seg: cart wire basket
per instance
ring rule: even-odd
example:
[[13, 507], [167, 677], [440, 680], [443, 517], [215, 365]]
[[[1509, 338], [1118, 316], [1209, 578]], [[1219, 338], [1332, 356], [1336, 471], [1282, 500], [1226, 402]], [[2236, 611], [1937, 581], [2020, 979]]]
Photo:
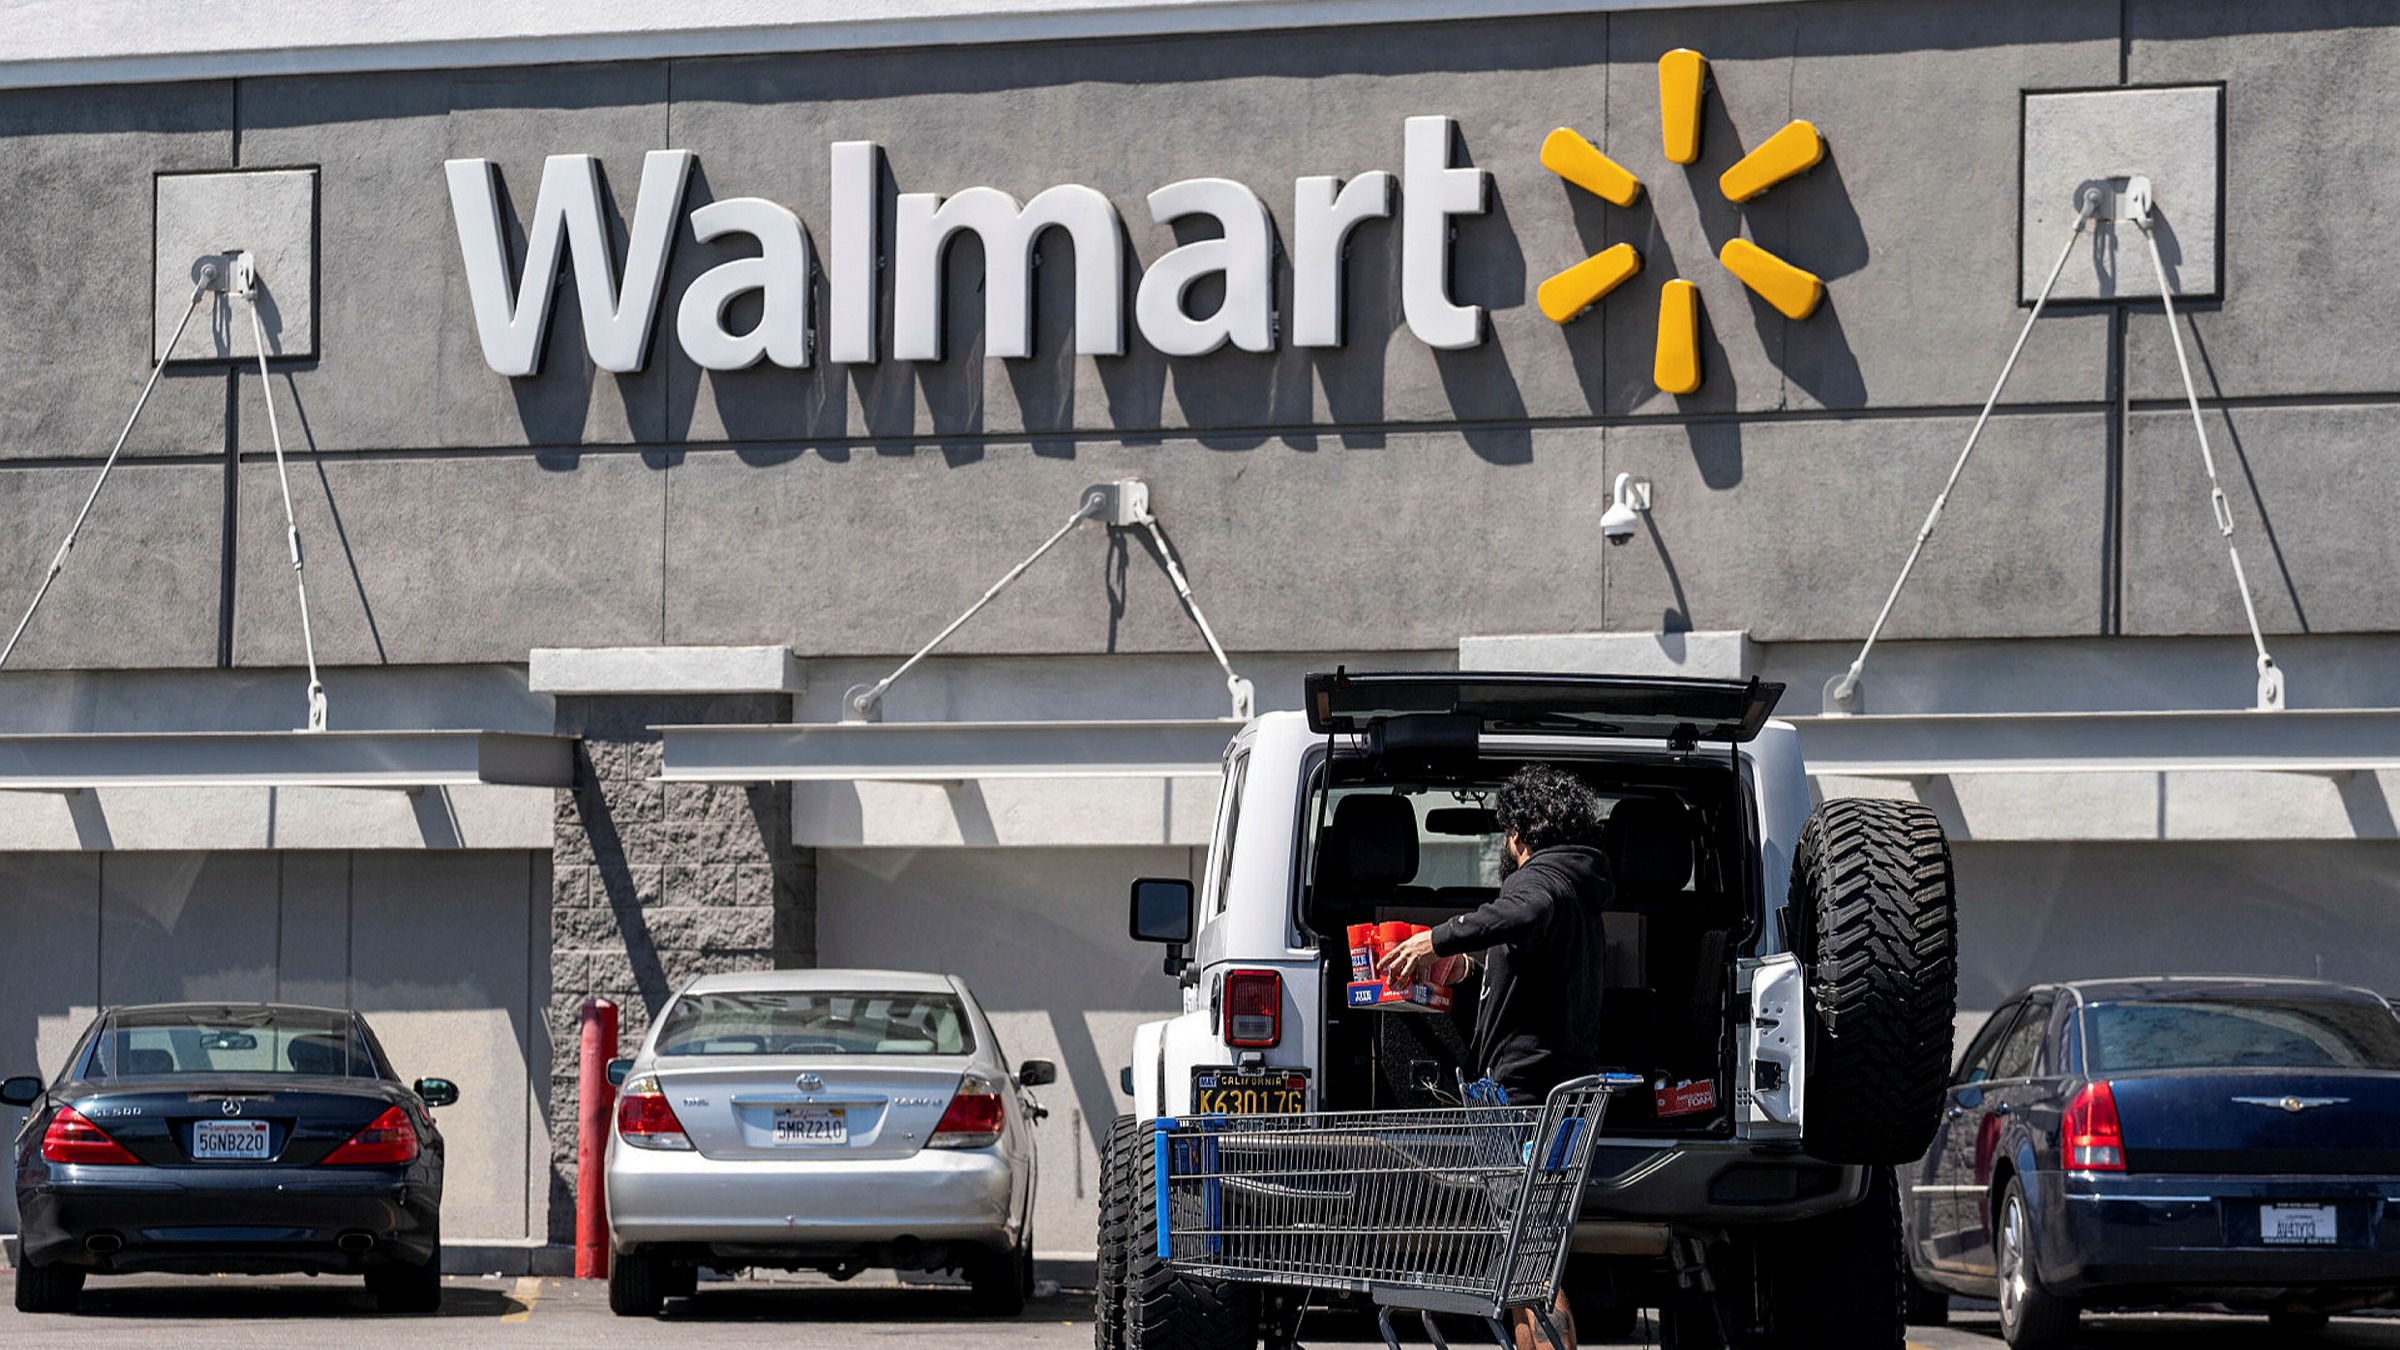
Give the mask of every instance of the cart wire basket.
[[1541, 1105], [1476, 1104], [1442, 1109], [1160, 1118], [1154, 1138], [1158, 1257], [1197, 1276], [1366, 1294], [1377, 1304], [1384, 1339], [1398, 1350], [1389, 1315], [1394, 1308], [1419, 1311], [1434, 1346], [1447, 1348], [1431, 1314], [1441, 1312], [1480, 1317], [1502, 1346], [1512, 1345], [1502, 1314], [1528, 1308], [1554, 1347], [1561, 1341], [1549, 1318], [1606, 1107], [1612, 1093], [1640, 1080], [1607, 1074], [1561, 1083]]

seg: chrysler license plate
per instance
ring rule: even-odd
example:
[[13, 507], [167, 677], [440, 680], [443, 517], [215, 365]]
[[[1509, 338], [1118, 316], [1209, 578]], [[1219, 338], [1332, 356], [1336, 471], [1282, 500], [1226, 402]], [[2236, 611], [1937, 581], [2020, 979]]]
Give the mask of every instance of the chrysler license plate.
[[192, 1157], [197, 1160], [243, 1159], [264, 1160], [269, 1157], [269, 1123], [261, 1120], [241, 1120], [215, 1121], [203, 1120], [194, 1123]]
[[848, 1143], [847, 1117], [844, 1108], [796, 1107], [780, 1107], [775, 1110], [773, 1140], [778, 1145], [817, 1146], [842, 1146]]
[[2260, 1210], [2260, 1234], [2264, 1245], [2333, 1246], [2338, 1242], [2337, 1206], [2329, 1205], [2264, 1204]]

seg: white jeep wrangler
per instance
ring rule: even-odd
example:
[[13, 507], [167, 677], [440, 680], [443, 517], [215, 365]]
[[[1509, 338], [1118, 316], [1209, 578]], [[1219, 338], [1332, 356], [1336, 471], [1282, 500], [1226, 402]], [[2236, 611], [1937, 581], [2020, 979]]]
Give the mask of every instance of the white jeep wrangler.
[[1097, 1350], [1211, 1350], [1291, 1343], [1304, 1292], [1196, 1279], [1156, 1259], [1148, 1142], [1152, 1120], [1183, 1115], [1434, 1106], [1455, 1090], [1475, 1005], [1470, 982], [1447, 1013], [1349, 1006], [1348, 925], [1381, 921], [1436, 923], [1496, 894], [1500, 845], [1489, 797], [1524, 763], [1547, 761], [1580, 776], [1608, 809], [1601, 846], [1610, 861], [1602, 1062], [1655, 1085], [1615, 1098], [1601, 1136], [1565, 1282], [1586, 1339], [1629, 1329], [1637, 1308], [1658, 1308], [1661, 1346], [1898, 1347], [1904, 1343], [1904, 1269], [1892, 1167], [1918, 1158], [1934, 1130], [1952, 1050], [1957, 928], [1948, 844], [1934, 815], [1915, 803], [1839, 799], [1812, 810], [1795, 729], [1768, 719], [1783, 686], [1750, 681], [1479, 673], [1339, 673], [1308, 676], [1305, 713], [1267, 713], [1232, 739], [1204, 879], [1135, 882], [1130, 935], [1167, 945], [1166, 967], [1182, 984], [1183, 1014], [1140, 1028], [1128, 1077], [1137, 1109], [1111, 1130], [1101, 1170]]

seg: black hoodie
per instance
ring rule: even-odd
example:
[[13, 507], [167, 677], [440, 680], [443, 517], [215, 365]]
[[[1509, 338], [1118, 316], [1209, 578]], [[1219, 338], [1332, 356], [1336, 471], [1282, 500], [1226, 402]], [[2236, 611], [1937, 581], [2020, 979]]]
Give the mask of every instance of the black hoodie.
[[1469, 1066], [1507, 1087], [1512, 1101], [1540, 1102], [1551, 1086], [1596, 1071], [1606, 948], [1601, 915], [1611, 891], [1607, 861], [1595, 847], [1571, 843], [1538, 851], [1506, 879], [1494, 899], [1433, 929], [1432, 938], [1436, 955], [1486, 952], [1485, 971]]

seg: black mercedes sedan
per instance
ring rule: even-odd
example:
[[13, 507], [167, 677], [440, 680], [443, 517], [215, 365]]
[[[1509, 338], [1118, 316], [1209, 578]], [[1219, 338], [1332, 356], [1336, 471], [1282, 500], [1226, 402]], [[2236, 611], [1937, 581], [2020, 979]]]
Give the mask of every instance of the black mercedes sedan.
[[428, 1108], [456, 1102], [457, 1087], [439, 1078], [401, 1084], [364, 1019], [354, 1011], [282, 1005], [185, 1003], [110, 1008], [83, 1033], [56, 1083], [25, 1075], [0, 1082], [0, 1102], [33, 1108], [13, 1146], [20, 1223], [14, 1305], [24, 1313], [72, 1311], [88, 1275], [133, 1272], [358, 1274], [385, 1312], [433, 1312], [441, 1297], [439, 1220], [444, 1146]]
[[2333, 1312], [2400, 1305], [2400, 1018], [2383, 998], [2364, 989], [2314, 981], [2160, 976], [2036, 986], [2012, 998], [1981, 1027], [1955, 1070], [1939, 1130], [1925, 1159], [1902, 1174], [1913, 1321], [1941, 1321], [1950, 1292], [1998, 1300], [2005, 1340], [2019, 1350], [2068, 1344], [2083, 1309], [2208, 1304], [2267, 1314], [2280, 1330], [2315, 1329]]

